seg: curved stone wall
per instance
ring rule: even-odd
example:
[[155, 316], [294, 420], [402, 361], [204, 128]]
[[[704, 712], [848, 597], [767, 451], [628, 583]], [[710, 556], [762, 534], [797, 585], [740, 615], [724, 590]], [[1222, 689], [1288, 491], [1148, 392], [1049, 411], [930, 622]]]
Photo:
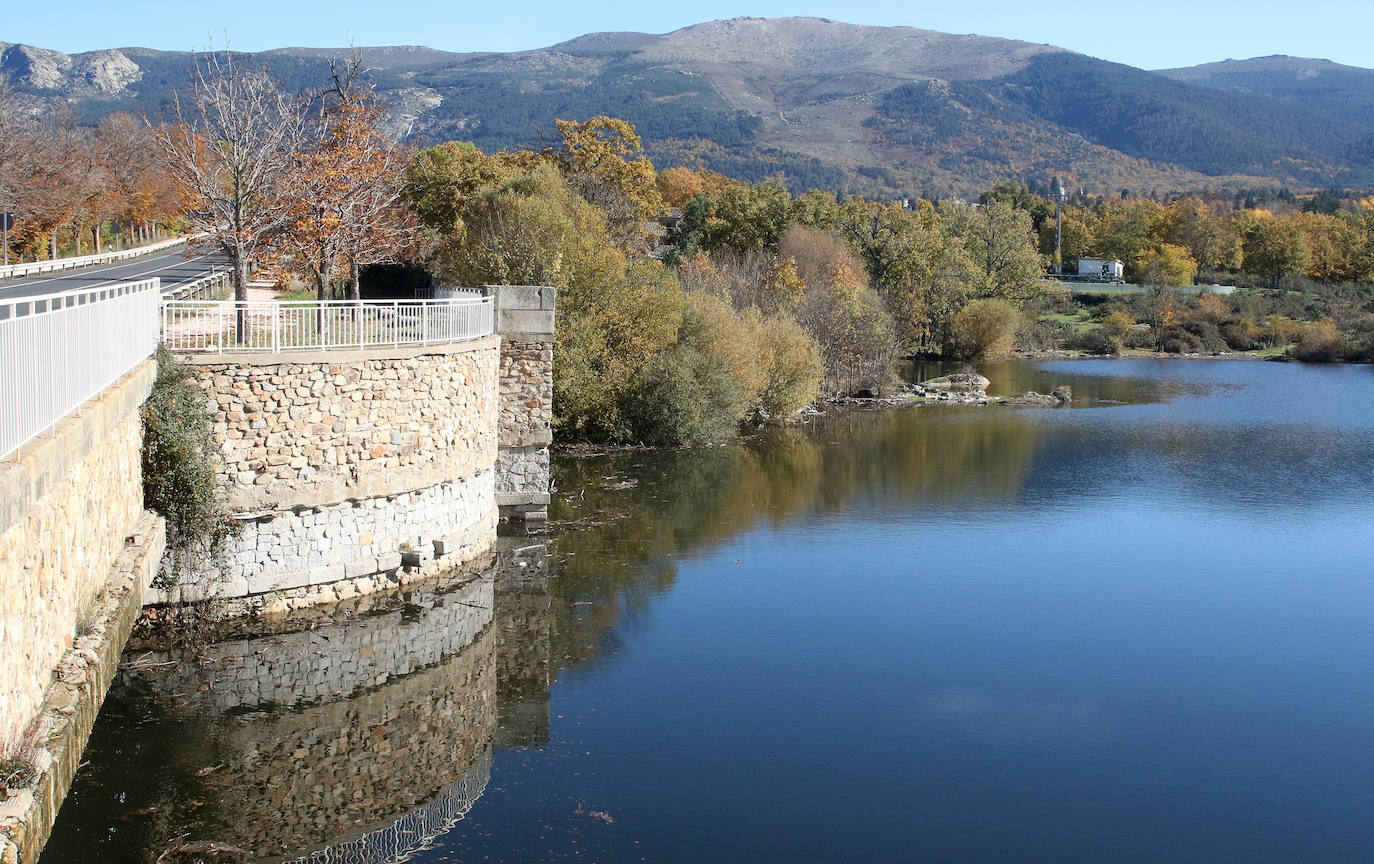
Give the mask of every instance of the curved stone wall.
[[420, 348], [226, 357], [214, 355], [191, 356], [220, 450], [215, 471], [241, 528], [217, 566], [186, 578], [171, 592], [150, 592], [144, 602], [187, 602], [215, 598], [235, 601], [222, 614], [283, 611], [313, 603], [333, 601], [426, 576], [474, 558], [491, 546], [498, 517], [494, 490], [499, 412], [499, 339], [492, 337], [467, 343]]

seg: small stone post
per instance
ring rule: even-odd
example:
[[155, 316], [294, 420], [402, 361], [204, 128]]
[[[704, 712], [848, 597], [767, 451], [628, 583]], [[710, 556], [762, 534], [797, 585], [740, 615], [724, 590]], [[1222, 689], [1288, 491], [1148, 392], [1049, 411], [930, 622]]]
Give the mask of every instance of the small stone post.
[[536, 286], [486, 286], [485, 293], [495, 296], [496, 332], [501, 338], [499, 377], [499, 424], [495, 495], [502, 519], [517, 521], [541, 521], [546, 519], [550, 493], [549, 447], [551, 440], [553, 354], [555, 323], [555, 288]]

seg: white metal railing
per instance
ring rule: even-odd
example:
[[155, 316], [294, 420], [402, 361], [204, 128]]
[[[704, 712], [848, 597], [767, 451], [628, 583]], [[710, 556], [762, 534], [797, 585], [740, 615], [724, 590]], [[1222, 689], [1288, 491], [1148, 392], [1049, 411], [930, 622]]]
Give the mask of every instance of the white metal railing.
[[116, 252], [107, 252], [91, 255], [0, 266], [0, 280], [79, 268], [129, 259], [164, 250], [187, 242], [188, 237], [178, 237]]
[[476, 296], [485, 296], [490, 293], [483, 288], [461, 287], [448, 287], [438, 286], [432, 289], [432, 299], [443, 299], [466, 298]]
[[169, 288], [166, 292], [168, 299], [181, 300], [212, 300], [232, 293], [231, 287], [232, 277], [228, 271], [214, 272], [185, 284]]
[[148, 358], [156, 347], [160, 285], [157, 278], [87, 290], [0, 300], [0, 459], [6, 459], [34, 437], [52, 429], [56, 423]]
[[269, 352], [441, 344], [468, 341], [494, 333], [494, 305], [492, 297], [467, 297], [442, 300], [209, 302], [168, 300], [162, 302], [162, 340], [170, 350], [178, 352]]

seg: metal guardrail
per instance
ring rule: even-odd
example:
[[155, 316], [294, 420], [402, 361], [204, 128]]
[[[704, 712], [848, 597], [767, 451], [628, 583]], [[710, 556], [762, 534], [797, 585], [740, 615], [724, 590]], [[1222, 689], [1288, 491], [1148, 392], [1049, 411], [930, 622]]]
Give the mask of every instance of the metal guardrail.
[[179, 237], [126, 250], [76, 257], [0, 266], [0, 280], [79, 268], [125, 260], [160, 251], [185, 243], [191, 238]]
[[151, 355], [156, 345], [161, 282], [155, 278], [105, 287], [0, 301], [0, 422], [0, 459], [8, 458], [34, 437], [52, 430], [61, 419], [104, 390]]
[[396, 347], [463, 342], [491, 335], [494, 331], [494, 298], [476, 296], [442, 300], [209, 302], [170, 300], [162, 301], [162, 342], [174, 352], [245, 352], [274, 353], [297, 350], [356, 349], [372, 347]]
[[231, 275], [227, 270], [210, 274], [187, 284], [178, 286], [167, 291], [165, 296], [170, 299], [179, 300], [214, 300], [218, 298], [229, 289], [232, 281]]

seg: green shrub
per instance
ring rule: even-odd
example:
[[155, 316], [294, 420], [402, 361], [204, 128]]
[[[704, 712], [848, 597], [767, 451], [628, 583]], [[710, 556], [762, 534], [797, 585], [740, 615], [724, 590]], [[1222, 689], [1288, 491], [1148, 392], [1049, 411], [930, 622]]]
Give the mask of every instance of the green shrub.
[[1206, 346], [1200, 337], [1186, 330], [1179, 328], [1172, 328], [1160, 343], [1160, 350], [1165, 353], [1188, 354], [1197, 354], [1206, 352]]
[[1351, 329], [1350, 338], [1350, 348], [1348, 358], [1353, 361], [1374, 362], [1374, 315], [1366, 315], [1356, 321]]
[[1135, 318], [1127, 312], [1117, 309], [1103, 316], [1101, 324], [1111, 335], [1119, 341], [1123, 341], [1137, 322]]
[[709, 355], [691, 345], [680, 344], [645, 364], [635, 375], [621, 408], [622, 416], [627, 420], [629, 440], [647, 444], [690, 446], [727, 441], [735, 437], [744, 405], [738, 384], [721, 358]]
[[167, 545], [172, 569], [157, 576], [156, 587], [173, 587], [184, 570], [217, 557], [236, 528], [225, 507], [212, 464], [217, 448], [213, 439], [203, 390], [191, 379], [191, 372], [161, 345], [156, 353], [157, 375], [150, 394], [141, 411], [144, 431], [142, 465], [145, 505], [162, 515], [166, 523]]
[[1120, 353], [1122, 347], [1122, 341], [1106, 327], [1098, 326], [1085, 332], [1073, 340], [1072, 347], [1090, 354], [1104, 355]]
[[1200, 351], [1207, 353], [1216, 353], [1225, 350], [1227, 344], [1218, 329], [1217, 325], [1209, 320], [1190, 318], [1183, 323], [1181, 329], [1192, 335], [1201, 347]]
[[1260, 340], [1260, 329], [1254, 324], [1253, 320], [1247, 317], [1225, 323], [1220, 327], [1220, 332], [1227, 345], [1233, 350], [1246, 351], [1261, 347]]

